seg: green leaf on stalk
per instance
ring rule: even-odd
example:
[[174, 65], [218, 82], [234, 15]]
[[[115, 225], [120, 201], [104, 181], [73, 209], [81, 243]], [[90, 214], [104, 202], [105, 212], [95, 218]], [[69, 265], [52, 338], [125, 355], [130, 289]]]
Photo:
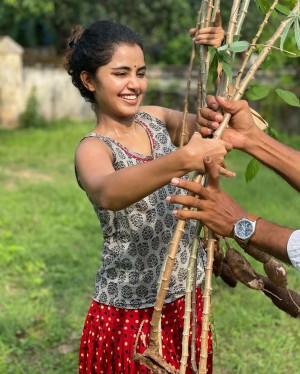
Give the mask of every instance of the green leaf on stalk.
[[298, 17], [295, 21], [294, 25], [295, 37], [297, 45], [297, 47], [300, 51], [300, 22]]
[[260, 9], [265, 13], [267, 13], [269, 11], [270, 5], [268, 0], [256, 0], [256, 4], [259, 9]]
[[225, 44], [223, 45], [218, 48], [217, 49], [219, 53], [219, 51], [223, 51], [227, 50], [229, 45], [227, 44]]
[[[294, 7], [296, 4], [298, 0], [280, 0], [280, 2], [281, 6], [285, 7], [291, 11]], [[276, 9], [278, 5], [279, 7], [279, 3], [276, 7]]]
[[212, 82], [215, 82], [217, 80], [218, 76], [218, 60], [216, 52], [215, 54], [211, 53], [211, 61], [209, 71], [209, 73], [212, 77]]
[[229, 64], [231, 63], [231, 56], [230, 54], [223, 51], [219, 52], [218, 50], [217, 52], [218, 59], [222, 64], [223, 62]]
[[218, 60], [222, 65], [223, 70], [225, 74], [226, 74], [230, 82], [232, 82], [233, 73], [232, 72], [231, 61], [231, 57], [230, 53], [224, 52], [226, 51], [221, 51], [217, 50], [217, 54]]
[[217, 48], [211, 47], [209, 45], [208, 49], [209, 55], [210, 53], [210, 58], [212, 59], [216, 56], [217, 52]]
[[292, 17], [287, 23], [283, 31], [280, 41], [280, 48], [282, 52], [284, 44], [284, 43], [288, 34], [289, 31], [294, 22], [294, 20]]
[[229, 44], [228, 50], [233, 52], [235, 53], [242, 52], [248, 49], [250, 45], [250, 43], [246, 41], [236, 41]]
[[224, 62], [223, 61], [222, 66], [223, 70], [227, 76], [230, 82], [231, 84], [232, 82], [233, 74], [232, 72], [231, 65]]
[[277, 4], [276, 8], [275, 6], [276, 11], [277, 11], [282, 14], [287, 16], [290, 12], [290, 9], [286, 6], [279, 4]]
[[268, 86], [264, 85], [253, 84], [247, 89], [246, 94], [247, 99], [253, 101], [259, 100], [266, 97], [269, 94], [270, 90]]
[[272, 50], [265, 59], [262, 64], [261, 63], [260, 69], [265, 70], [272, 68], [273, 65], [274, 67], [274, 62], [272, 54]]
[[297, 107], [300, 107], [300, 103], [298, 97], [292, 92], [278, 88], [275, 90], [279, 97], [283, 100], [289, 105]]
[[260, 162], [257, 160], [253, 158], [252, 158], [248, 164], [246, 169], [245, 176], [247, 182], [249, 182], [254, 179], [254, 178], [257, 174], [259, 170], [260, 166]]

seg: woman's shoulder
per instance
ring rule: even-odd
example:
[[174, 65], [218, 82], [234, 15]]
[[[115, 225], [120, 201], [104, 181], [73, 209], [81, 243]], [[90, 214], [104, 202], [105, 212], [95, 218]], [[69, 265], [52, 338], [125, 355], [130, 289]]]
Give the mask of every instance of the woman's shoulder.
[[137, 115], [140, 116], [147, 115], [157, 120], [164, 123], [166, 122], [166, 113], [167, 109], [159, 106], [153, 106], [147, 105], [149, 106], [141, 106]]
[[78, 158], [82, 157], [82, 155], [91, 154], [95, 157], [95, 153], [99, 155], [104, 153], [108, 154], [110, 158], [112, 157], [113, 141], [110, 139], [97, 133], [91, 132], [82, 138], [77, 146], [75, 150], [75, 158], [80, 157]]

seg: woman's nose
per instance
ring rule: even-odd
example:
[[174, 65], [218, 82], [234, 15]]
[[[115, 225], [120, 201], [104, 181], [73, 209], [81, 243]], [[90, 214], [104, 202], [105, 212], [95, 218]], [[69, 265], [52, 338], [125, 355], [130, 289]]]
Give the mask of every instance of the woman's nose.
[[128, 83], [128, 87], [133, 88], [139, 87], [140, 86], [140, 82], [138, 77], [136, 75], [132, 75], [132, 77], [131, 75]]

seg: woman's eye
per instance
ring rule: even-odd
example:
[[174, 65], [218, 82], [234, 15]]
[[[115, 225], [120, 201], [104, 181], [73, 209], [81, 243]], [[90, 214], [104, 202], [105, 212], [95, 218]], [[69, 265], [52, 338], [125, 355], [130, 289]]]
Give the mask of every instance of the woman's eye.
[[118, 72], [114, 74], [117, 76], [124, 76], [127, 74], [124, 72]]
[[145, 78], [146, 74], [145, 72], [142, 72], [137, 74], [139, 78], [140, 77], [143, 78], [144, 76]]

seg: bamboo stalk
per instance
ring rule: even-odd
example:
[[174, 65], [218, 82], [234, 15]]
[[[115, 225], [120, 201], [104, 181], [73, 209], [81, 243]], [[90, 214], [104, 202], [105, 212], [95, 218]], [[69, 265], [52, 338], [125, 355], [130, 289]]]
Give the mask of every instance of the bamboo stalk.
[[196, 332], [196, 326], [197, 320], [196, 309], [196, 287], [197, 267], [197, 258], [196, 261], [194, 268], [193, 288], [192, 289], [192, 335], [191, 344], [191, 363], [192, 369], [194, 373], [197, 373], [196, 351], [196, 337], [197, 339]]
[[[207, 46], [201, 45], [199, 47], [199, 55], [200, 59], [199, 66], [197, 90], [197, 114], [200, 119], [200, 108], [204, 107], [206, 104], [207, 88], [206, 84], [207, 82], [207, 78], [206, 65], [205, 63], [207, 51]], [[206, 26], [209, 10], [209, 0], [202, 0], [201, 8], [200, 29]]]
[[[200, 109], [206, 106], [207, 87], [208, 73], [210, 60], [210, 56], [208, 52], [208, 47], [201, 45], [199, 50], [200, 56], [199, 66], [198, 85], [197, 108], [198, 118], [200, 115]], [[203, 6], [202, 21], [205, 16], [205, 27], [210, 26], [212, 22], [211, 18], [216, 15], [216, 8], [214, 3], [215, 12], [212, 11], [213, 7], [212, 6], [213, 2], [210, 2], [207, 7]], [[193, 350], [192, 367], [196, 373], [197, 371], [197, 367], [195, 353], [196, 331], [195, 332], [196, 324], [196, 304], [194, 302], [192, 312], [193, 310], [193, 331], [194, 335], [192, 338]], [[190, 258], [190, 264], [191, 268], [187, 270], [189, 279], [193, 275], [194, 271], [193, 270], [196, 266], [196, 261], [197, 257], [196, 255]], [[205, 348], [205, 340], [204, 338], [204, 346], [202, 343], [202, 337], [207, 333], [202, 330], [201, 341], [201, 349], [204, 356], [205, 349], [207, 355], [207, 344]], [[190, 327], [190, 314], [186, 314], [189, 316], [184, 320], [187, 325], [185, 329], [189, 331]], [[196, 247], [196, 241], [200, 239], [195, 237], [193, 244], [193, 249], [198, 252], [198, 244]], [[207, 293], [206, 285], [210, 282], [206, 280], [206, 276], [210, 276], [208, 272], [205, 276], [205, 286], [204, 293]], [[201, 180], [202, 184], [206, 184], [209, 176], [204, 176]], [[194, 282], [194, 288], [193, 292], [195, 296], [196, 288], [196, 282]], [[187, 297], [190, 303], [190, 296], [186, 293], [186, 299]], [[209, 337], [207, 335], [206, 339]], [[219, 2], [217, 5], [219, 6]]]
[[238, 21], [237, 21], [239, 13], [239, 11], [241, 0], [234, 0], [231, 13], [230, 20], [227, 32], [226, 43], [230, 43], [229, 44], [233, 42], [234, 34], [235, 36], [235, 31], [237, 27]]
[[214, 248], [216, 241], [213, 232], [209, 231], [209, 237], [207, 249], [207, 259], [205, 279], [205, 285], [203, 299], [204, 299], [204, 303], [202, 315], [202, 323], [201, 346], [199, 367], [198, 374], [206, 374], [207, 367], [208, 349], [209, 320], [211, 301], [212, 281], [212, 277], [214, 254]]
[[[207, 24], [207, 26], [213, 25], [215, 21], [217, 12], [219, 11], [220, 5], [220, 0], [215, 0], [214, 4], [213, 1], [214, 0], [210, 1], [213, 3], [212, 6], [213, 7], [211, 16], [211, 20], [210, 24]], [[209, 73], [211, 58], [211, 54], [209, 50], [210, 49], [207, 49], [205, 62], [206, 78], [206, 83], [208, 80]], [[206, 106], [206, 103], [205, 104]]]
[[250, 57], [255, 49], [255, 46], [264, 29], [267, 24], [270, 17], [278, 2], [278, 0], [275, 0], [271, 6], [257, 32], [251, 43], [251, 45], [246, 54], [238, 73], [235, 83], [236, 90], [239, 90], [239, 87], [240, 81], [246, 67]]
[[[235, 31], [236, 30], [237, 20], [241, 0], [234, 0], [232, 7], [229, 24], [226, 37], [226, 43], [228, 44], [232, 43]], [[222, 71], [219, 86], [217, 90], [217, 95], [222, 95], [225, 99], [228, 95], [229, 91], [229, 79], [227, 75], [223, 72]], [[230, 57], [232, 60], [232, 53], [229, 51], [226, 52]]]
[[214, 7], [214, 0], [209, 0], [208, 5], [208, 6], [205, 19], [204, 26], [206, 27], [210, 26], [212, 18], [213, 11]]
[[[183, 330], [182, 349], [182, 353], [180, 363], [180, 368], [179, 373], [183, 374], [186, 372], [188, 357], [188, 347], [190, 331], [191, 322], [192, 302], [192, 293], [195, 289], [195, 283], [194, 281], [196, 277], [196, 266], [200, 240], [199, 236], [194, 236], [193, 242], [192, 249], [189, 260], [188, 267], [186, 284], [185, 303], [184, 326]], [[199, 220], [196, 226], [196, 232], [200, 233], [202, 226]], [[193, 314], [195, 314], [195, 309]]]
[[248, 11], [249, 3], [250, 5], [250, 0], [243, 0], [242, 5], [241, 3], [239, 14], [238, 13], [236, 28], [234, 32], [234, 35], [239, 35], [241, 31], [242, 26]]
[[[180, 374], [185, 374], [188, 356], [188, 347], [191, 316], [191, 311], [193, 316], [193, 331], [194, 335], [192, 339], [193, 358], [192, 359], [195, 372], [197, 371], [197, 368], [195, 356], [195, 342], [196, 338], [195, 334], [196, 318], [195, 320], [196, 312], [196, 302], [191, 309], [191, 293], [195, 295], [195, 291], [196, 284], [193, 280], [197, 257], [199, 245], [199, 237], [195, 236], [193, 241], [192, 252], [190, 257], [187, 274], [187, 284], [185, 298], [185, 305], [184, 328], [182, 346], [182, 356], [180, 362]], [[200, 109], [206, 105], [206, 86], [208, 77], [209, 57], [208, 48], [200, 45], [200, 55], [198, 83], [197, 110], [199, 116], [200, 112]], [[215, 19], [211, 20], [212, 16], [215, 16], [217, 10], [212, 0], [210, 2], [206, 1], [202, 2], [201, 7], [201, 17], [200, 15], [201, 22], [200, 27], [208, 27]], [[197, 232], [200, 231], [200, 225], [197, 225]], [[205, 177], [202, 180], [204, 184], [206, 179]], [[219, 3], [217, 0], [217, 4], [219, 7]], [[214, 7], [215, 12], [212, 11]], [[193, 284], [193, 289], [191, 289]]]
[[[189, 335], [191, 323], [191, 313], [193, 320], [192, 324], [193, 332], [192, 341], [193, 351], [193, 362], [195, 362], [195, 350], [196, 334], [195, 336], [196, 316], [196, 291], [197, 269], [197, 261], [198, 253], [200, 248], [203, 250], [202, 244], [200, 240], [200, 234], [202, 229], [202, 225], [200, 221], [197, 221], [196, 228], [196, 233], [193, 239], [192, 248], [189, 260], [187, 271], [186, 289], [185, 296], [185, 304], [184, 325], [183, 332], [182, 349], [182, 353], [180, 363], [180, 374], [184, 374], [186, 370], [188, 357], [188, 351]], [[194, 182], [205, 184], [207, 178], [199, 175], [194, 178]], [[197, 372], [197, 365], [196, 370]]]
[[[185, 92], [184, 100], [183, 117], [181, 124], [181, 129], [180, 142], [179, 147], [181, 147], [184, 145], [185, 137], [187, 130], [187, 120], [186, 122], [188, 111], [188, 103], [190, 91], [190, 87], [192, 78], [192, 74], [194, 63], [196, 52], [196, 47], [194, 41], [192, 44], [192, 48], [190, 58], [188, 72], [188, 77]], [[201, 7], [198, 12], [196, 27], [196, 30], [199, 30], [200, 26], [201, 11]]]
[[213, 10], [211, 18], [213, 22], [214, 20], [215, 22], [216, 17], [216, 13], [219, 11], [220, 7], [220, 0], [215, 0], [213, 6]]
[[[237, 16], [235, 30], [233, 30], [233, 37], [239, 35], [241, 29], [245, 18], [248, 11], [250, 0], [243, 0], [241, 5]], [[231, 91], [229, 88], [229, 84], [230, 86], [229, 78], [228, 80], [228, 85], [226, 88], [226, 89], [228, 100], [231, 96], [232, 89]], [[233, 66], [235, 58], [235, 54], [233, 51], [231, 54], [231, 66]], [[234, 39], [235, 38], [232, 38], [232, 42]]]

